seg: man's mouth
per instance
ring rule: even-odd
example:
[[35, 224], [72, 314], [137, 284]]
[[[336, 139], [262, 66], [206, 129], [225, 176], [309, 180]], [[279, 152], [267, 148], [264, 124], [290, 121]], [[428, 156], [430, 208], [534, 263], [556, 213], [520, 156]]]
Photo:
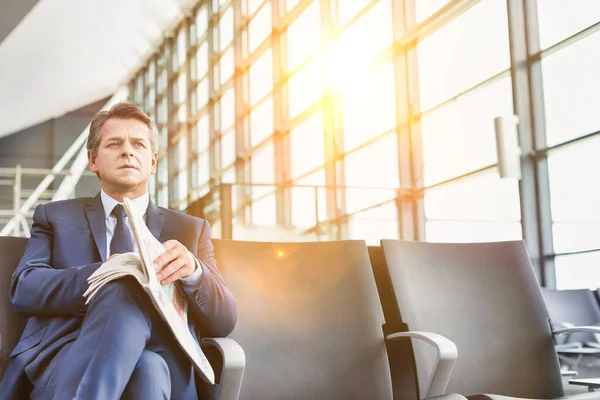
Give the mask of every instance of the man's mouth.
[[120, 169], [137, 169], [137, 167], [133, 165], [129, 164], [127, 164], [122, 166], [121, 165]]

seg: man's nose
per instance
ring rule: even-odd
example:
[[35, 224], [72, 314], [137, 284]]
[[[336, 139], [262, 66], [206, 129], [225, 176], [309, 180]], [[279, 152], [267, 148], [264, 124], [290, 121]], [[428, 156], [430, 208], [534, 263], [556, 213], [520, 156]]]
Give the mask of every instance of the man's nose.
[[128, 156], [133, 155], [133, 149], [132, 145], [128, 142], [126, 141], [123, 146], [122, 151], [123, 151], [123, 155], [127, 155]]

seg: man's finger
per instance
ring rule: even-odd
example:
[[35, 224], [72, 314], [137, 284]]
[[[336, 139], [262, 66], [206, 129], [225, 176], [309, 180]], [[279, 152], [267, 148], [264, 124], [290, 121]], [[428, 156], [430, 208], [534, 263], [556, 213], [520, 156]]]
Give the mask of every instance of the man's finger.
[[174, 282], [180, 278], [180, 277], [185, 276], [185, 271], [186, 267], [182, 267], [177, 269], [172, 274], [162, 279], [161, 279], [160, 283], [163, 285], [167, 285], [172, 282]]
[[159, 270], [163, 269], [165, 265], [171, 262], [174, 258], [178, 257], [186, 252], [188, 250], [181, 243], [176, 240], [170, 240], [163, 243], [163, 246], [166, 250], [166, 252], [155, 260], [155, 270], [159, 271]]
[[168, 278], [174, 274], [175, 274], [187, 264], [186, 260], [185, 259], [177, 258], [169, 264], [169, 265], [162, 269], [158, 275], [159, 280], [163, 281], [167, 278]]
[[167, 251], [180, 245], [183, 246], [181, 243], [176, 240], [169, 240], [165, 242], [164, 241], [163, 246]]
[[189, 275], [188, 268], [187, 266], [186, 266], [179, 269], [174, 273], [169, 276], [161, 282], [164, 285], [174, 282], [184, 277]]
[[179, 257], [179, 253], [175, 250], [171, 249], [164, 253], [155, 260], [154, 263], [155, 270], [159, 271], [161, 270], [175, 259]]
[[171, 275], [165, 279], [161, 281], [162, 286], [163, 285], [166, 285], [176, 281], [181, 278], [184, 274], [180, 269], [179, 271]]

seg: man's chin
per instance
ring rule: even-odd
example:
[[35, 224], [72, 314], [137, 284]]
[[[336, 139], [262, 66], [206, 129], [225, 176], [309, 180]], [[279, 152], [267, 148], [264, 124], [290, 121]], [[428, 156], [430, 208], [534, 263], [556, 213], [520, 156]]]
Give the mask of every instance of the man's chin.
[[126, 189], [136, 188], [145, 183], [145, 182], [138, 180], [140, 179], [135, 179], [132, 177], [122, 177], [122, 178], [114, 180], [115, 181], [110, 182], [112, 186], [121, 188]]

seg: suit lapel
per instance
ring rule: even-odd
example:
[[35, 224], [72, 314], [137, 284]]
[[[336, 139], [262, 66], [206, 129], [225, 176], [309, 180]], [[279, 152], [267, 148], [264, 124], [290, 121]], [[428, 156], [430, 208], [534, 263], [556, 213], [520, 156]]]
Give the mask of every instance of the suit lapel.
[[95, 242], [102, 261], [106, 261], [106, 229], [105, 216], [100, 195], [99, 193], [94, 199], [90, 199], [86, 205], [85, 210], [86, 217]]
[[148, 206], [146, 220], [147, 226], [155, 238], [157, 238], [160, 242], [160, 237], [165, 219], [165, 217], [160, 209], [151, 201], [150, 201]]

